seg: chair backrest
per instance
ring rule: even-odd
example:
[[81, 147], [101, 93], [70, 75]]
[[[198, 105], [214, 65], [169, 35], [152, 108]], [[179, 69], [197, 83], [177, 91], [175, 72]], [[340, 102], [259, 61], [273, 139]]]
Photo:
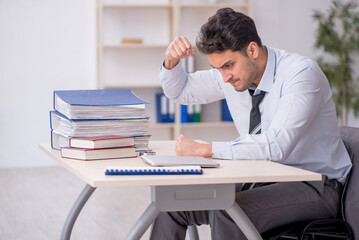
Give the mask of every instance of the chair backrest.
[[359, 128], [349, 127], [341, 127], [340, 132], [341, 130], [341, 136], [343, 140], [349, 147], [351, 152], [350, 154], [352, 159], [353, 165], [347, 184], [344, 197], [344, 217], [346, 222], [351, 226], [354, 233], [354, 239], [359, 239]]

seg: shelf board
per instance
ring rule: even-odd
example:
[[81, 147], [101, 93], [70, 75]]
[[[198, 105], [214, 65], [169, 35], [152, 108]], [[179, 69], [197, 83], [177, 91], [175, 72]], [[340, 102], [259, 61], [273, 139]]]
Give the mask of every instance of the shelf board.
[[206, 122], [188, 123], [181, 123], [181, 127], [184, 128], [199, 128], [197, 127], [206, 128], [210, 128], [219, 127], [221, 128], [226, 127], [230, 128], [235, 126], [233, 122], [221, 121], [216, 121], [214, 122]]
[[105, 8], [168, 8], [172, 7], [172, 4], [103, 4], [102, 7]]
[[217, 8], [223, 8], [227, 7], [234, 8], [246, 8], [249, 6], [246, 4], [234, 4], [216, 3], [204, 3], [202, 4], [184, 4], [178, 5], [182, 8]]
[[[169, 44], [120, 44], [116, 45], [103, 45], [102, 47], [105, 49], [119, 49], [136, 48], [167, 48]], [[98, 48], [101, 48], [101, 46], [98, 46]]]
[[173, 123], [151, 123], [149, 127], [151, 130], [151, 128], [154, 129], [159, 129], [168, 128], [172, 128], [176, 125]]

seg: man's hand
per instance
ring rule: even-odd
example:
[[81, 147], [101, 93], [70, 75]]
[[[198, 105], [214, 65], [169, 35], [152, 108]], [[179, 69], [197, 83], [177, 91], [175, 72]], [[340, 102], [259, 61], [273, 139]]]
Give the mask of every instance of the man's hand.
[[198, 143], [183, 135], [180, 135], [177, 140], [175, 147], [176, 155], [183, 156], [197, 156], [208, 157], [212, 157], [213, 153], [212, 152], [212, 145], [210, 144], [202, 144]]
[[168, 47], [165, 54], [165, 58], [164, 67], [169, 70], [173, 68], [177, 65], [181, 58], [185, 58], [191, 55], [195, 52], [187, 38], [183, 37], [177, 37]]

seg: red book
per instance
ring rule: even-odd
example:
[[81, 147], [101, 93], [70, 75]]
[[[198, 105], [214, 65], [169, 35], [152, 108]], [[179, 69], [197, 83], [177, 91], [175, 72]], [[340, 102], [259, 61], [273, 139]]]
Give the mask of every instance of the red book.
[[94, 149], [115, 148], [121, 147], [134, 146], [134, 137], [121, 136], [117, 136], [111, 135], [113, 136], [100, 136], [92, 137], [70, 138], [69, 140], [69, 144], [70, 148], [77, 148]]
[[109, 159], [126, 158], [137, 157], [134, 146], [130, 147], [119, 147], [115, 148], [95, 149], [73, 148], [61, 148], [61, 156], [65, 158], [69, 158], [81, 160], [100, 160]]

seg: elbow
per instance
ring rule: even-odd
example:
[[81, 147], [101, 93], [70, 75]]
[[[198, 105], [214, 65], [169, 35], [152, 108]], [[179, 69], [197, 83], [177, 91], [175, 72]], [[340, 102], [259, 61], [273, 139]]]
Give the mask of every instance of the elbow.
[[291, 151], [286, 146], [282, 146], [277, 142], [273, 141], [273, 142], [269, 144], [269, 150], [268, 148], [270, 159], [268, 160], [282, 163], [290, 154]]

